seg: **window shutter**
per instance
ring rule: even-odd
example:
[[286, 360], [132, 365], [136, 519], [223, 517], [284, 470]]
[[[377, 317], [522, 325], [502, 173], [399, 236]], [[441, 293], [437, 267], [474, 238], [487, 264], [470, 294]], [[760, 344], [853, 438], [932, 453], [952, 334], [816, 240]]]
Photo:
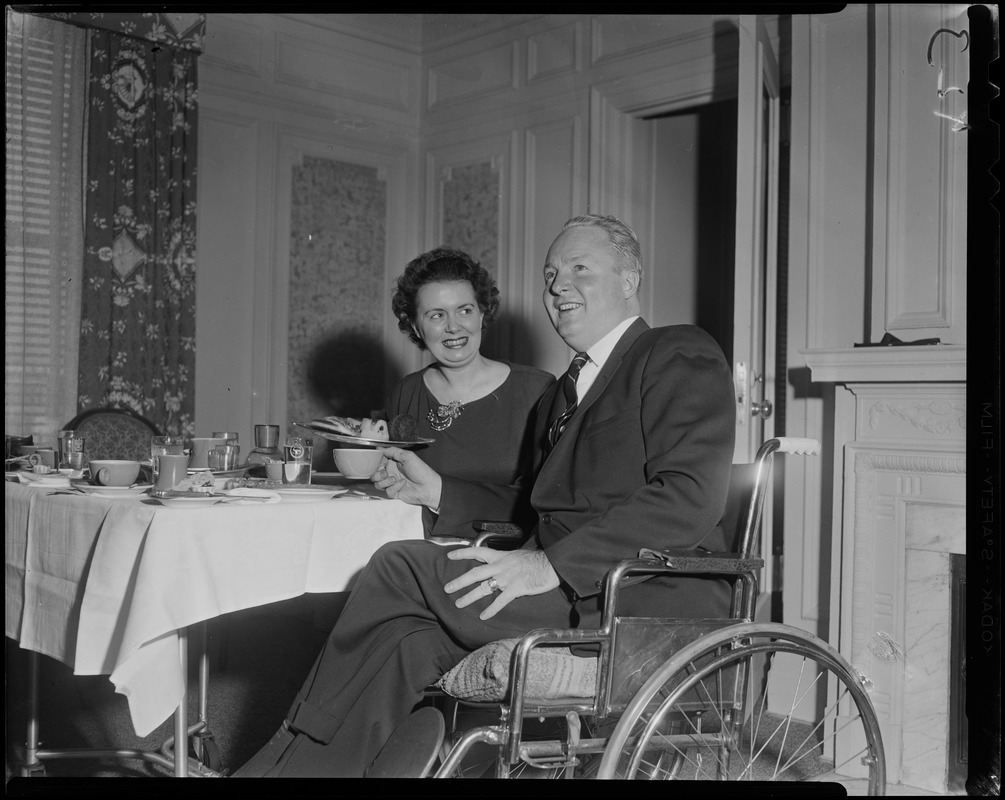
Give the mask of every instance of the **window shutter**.
[[83, 255], [82, 212], [83, 119], [85, 87], [84, 32], [66, 24], [12, 11], [7, 7], [5, 75], [6, 121], [5, 433], [15, 435], [33, 434], [36, 440], [53, 444], [56, 430], [76, 414], [77, 354], [79, 345], [80, 285]]

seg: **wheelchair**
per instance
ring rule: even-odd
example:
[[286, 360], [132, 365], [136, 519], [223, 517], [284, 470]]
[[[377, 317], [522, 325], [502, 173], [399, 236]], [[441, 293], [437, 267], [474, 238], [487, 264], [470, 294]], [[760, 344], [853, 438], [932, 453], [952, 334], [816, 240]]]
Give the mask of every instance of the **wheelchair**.
[[[869, 683], [831, 646], [806, 632], [787, 625], [753, 621], [761, 559], [755, 556], [760, 521], [774, 453], [813, 455], [820, 449], [816, 440], [779, 437], [764, 442], [751, 465], [734, 465], [724, 525], [739, 532], [737, 553], [643, 550], [636, 559], [620, 562], [607, 576], [600, 629], [534, 630], [515, 642], [503, 670], [485, 670], [487, 645], [466, 657], [456, 669], [485, 678], [486, 685], [453, 690], [440, 679], [433, 704], [414, 712], [401, 737], [394, 735], [385, 750], [419, 752], [407, 728], [432, 730], [441, 740], [438, 754], [413, 773], [440, 778], [470, 776], [671, 780], [801, 781], [853, 779], [864, 782], [867, 794], [886, 794], [885, 759], [879, 723], [868, 693]], [[618, 591], [628, 578], [659, 574], [721, 575], [733, 580], [730, 618], [701, 620], [618, 616]], [[458, 722], [463, 716], [490, 715], [497, 720], [461, 731]], [[587, 644], [598, 650], [594, 658], [573, 653], [568, 648]], [[490, 531], [475, 542], [484, 545], [500, 535]], [[576, 674], [578, 685], [561, 678]]]

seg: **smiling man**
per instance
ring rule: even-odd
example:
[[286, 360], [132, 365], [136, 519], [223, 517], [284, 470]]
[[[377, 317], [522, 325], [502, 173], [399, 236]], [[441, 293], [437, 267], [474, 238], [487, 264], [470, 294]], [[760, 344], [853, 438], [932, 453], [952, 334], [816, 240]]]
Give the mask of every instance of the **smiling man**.
[[[543, 627], [598, 627], [604, 576], [620, 560], [637, 557], [641, 547], [724, 549], [727, 545], [718, 523], [724, 507], [733, 448], [734, 410], [730, 372], [720, 348], [708, 334], [688, 324], [652, 329], [638, 316], [643, 267], [638, 240], [629, 227], [616, 218], [588, 215], [569, 219], [545, 258], [543, 300], [556, 331], [576, 354], [568, 372], [540, 401], [536, 436], [539, 452], [531, 500], [538, 522], [524, 547], [511, 552], [465, 546], [446, 548], [423, 540], [387, 544], [372, 557], [279, 732], [237, 775], [360, 776], [422, 696], [423, 689], [481, 645]], [[393, 497], [438, 509], [441, 519], [456, 523], [492, 516], [497, 500], [489, 487], [438, 475], [412, 451], [386, 448], [394, 467], [374, 474], [374, 484]], [[621, 595], [623, 613], [685, 617], [721, 616], [728, 610], [729, 588], [716, 579], [656, 577], [626, 588]]]

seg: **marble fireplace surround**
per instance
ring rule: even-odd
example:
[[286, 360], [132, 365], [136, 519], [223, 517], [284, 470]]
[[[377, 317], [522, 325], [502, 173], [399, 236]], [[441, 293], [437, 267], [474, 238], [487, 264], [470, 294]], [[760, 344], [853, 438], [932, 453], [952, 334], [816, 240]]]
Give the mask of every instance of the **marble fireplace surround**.
[[888, 782], [947, 793], [951, 618], [951, 554], [965, 554], [966, 410], [966, 347], [936, 346], [813, 351], [804, 353], [814, 381], [834, 384], [834, 530], [841, 533], [833, 538], [831, 594], [832, 643], [872, 683], [871, 697], [881, 722], [886, 753]]

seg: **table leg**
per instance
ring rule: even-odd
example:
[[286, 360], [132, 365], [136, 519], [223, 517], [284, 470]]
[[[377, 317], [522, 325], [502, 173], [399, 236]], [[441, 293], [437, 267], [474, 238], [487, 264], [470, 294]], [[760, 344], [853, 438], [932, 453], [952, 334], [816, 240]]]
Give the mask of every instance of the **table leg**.
[[20, 771], [23, 778], [44, 773], [44, 767], [38, 756], [39, 744], [39, 705], [38, 698], [40, 665], [38, 652], [28, 650], [27, 655], [28, 672], [27, 679], [27, 718], [25, 750], [25, 760]]
[[186, 628], [178, 631], [179, 645], [179, 656], [182, 667], [182, 698], [175, 712], [174, 739], [174, 773], [176, 777], [187, 777], [188, 761], [187, 755], [188, 751], [187, 697], [188, 685], [188, 634]]
[[[187, 631], [182, 629], [179, 633], [179, 658], [186, 667], [182, 673], [182, 699], [175, 711], [174, 738], [165, 743], [166, 747], [162, 752], [122, 749], [76, 748], [70, 749], [42, 749], [39, 741], [40, 719], [40, 653], [27, 649], [26, 726], [25, 759], [19, 770], [21, 778], [45, 775], [44, 761], [58, 759], [139, 759], [173, 771], [176, 777], [188, 777], [191, 769], [200, 777], [218, 777], [221, 773], [196, 761], [190, 765], [188, 754], [188, 739], [191, 734], [205, 730], [207, 723], [208, 695], [208, 665], [200, 662], [199, 722], [188, 731], [188, 686], [187, 663], [188, 644]], [[205, 752], [206, 742], [197, 738], [195, 745], [199, 754]], [[181, 751], [171, 752], [170, 745], [180, 743]]]

